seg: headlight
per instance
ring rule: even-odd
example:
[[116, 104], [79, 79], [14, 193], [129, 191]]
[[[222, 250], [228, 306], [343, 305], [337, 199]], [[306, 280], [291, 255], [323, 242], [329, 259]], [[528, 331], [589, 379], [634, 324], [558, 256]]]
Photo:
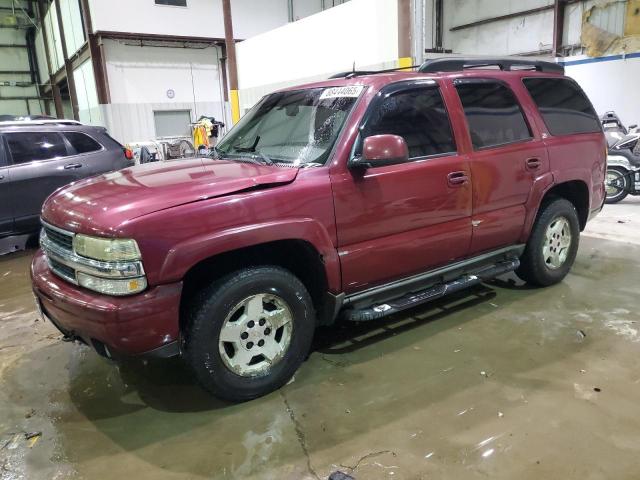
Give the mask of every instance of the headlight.
[[145, 277], [134, 278], [130, 279], [113, 279], [97, 277], [77, 271], [76, 278], [79, 285], [86, 288], [103, 294], [121, 296], [134, 294], [143, 291], [147, 286], [147, 282]]
[[122, 261], [139, 260], [141, 256], [138, 246], [135, 240], [131, 239], [114, 239], [93, 237], [80, 234], [74, 235], [73, 245], [76, 254], [85, 257], [97, 260], [110, 262], [111, 261]]

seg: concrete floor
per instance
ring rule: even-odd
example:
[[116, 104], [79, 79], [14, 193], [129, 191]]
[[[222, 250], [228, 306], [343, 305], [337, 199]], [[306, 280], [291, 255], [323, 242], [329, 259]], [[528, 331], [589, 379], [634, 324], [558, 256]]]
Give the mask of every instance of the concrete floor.
[[[640, 370], [637, 363], [640, 352], [638, 281], [640, 277], [640, 201], [630, 199], [606, 209], [583, 237], [576, 265], [564, 283], [547, 289], [530, 289], [502, 279], [463, 295], [377, 324], [327, 329], [318, 333], [314, 351], [289, 386], [264, 398], [240, 405], [226, 405], [208, 397], [190, 381], [179, 362], [118, 367], [104, 361], [86, 347], [59, 342], [56, 330], [36, 319], [27, 271], [32, 251], [0, 257], [0, 479], [125, 478], [148, 479], [325, 479], [336, 469], [360, 479], [484, 478], [513, 479], [560, 478], [564, 479], [637, 478], [640, 467]], [[24, 433], [42, 432], [28, 441]]]

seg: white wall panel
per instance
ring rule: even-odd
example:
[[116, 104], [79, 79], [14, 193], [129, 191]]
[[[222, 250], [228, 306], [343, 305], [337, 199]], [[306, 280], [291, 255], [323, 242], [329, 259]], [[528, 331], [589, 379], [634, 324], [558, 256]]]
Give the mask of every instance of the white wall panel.
[[482, 20], [546, 6], [554, 3], [549, 0], [507, 0], [503, 1], [487, 0], [449, 0], [444, 2], [444, 45], [455, 53], [475, 55], [504, 55], [533, 52], [551, 48], [553, 28], [553, 9], [547, 10], [533, 14], [488, 23], [451, 32], [452, 27], [468, 24]]
[[78, 50], [83, 44], [85, 40], [83, 30], [82, 19], [80, 9], [80, 5], [78, 0], [59, 0], [65, 34], [65, 39], [68, 53], [70, 56]]
[[[237, 47], [239, 81], [241, 90], [284, 82], [296, 82], [297, 80], [352, 69], [354, 62], [359, 68], [384, 62], [395, 62], [398, 56], [397, 0], [353, 0], [344, 4], [241, 42]], [[354, 19], [358, 19], [357, 24], [367, 28], [354, 28]]]
[[[102, 106], [87, 113], [98, 119], [98, 123], [105, 125], [116, 139], [124, 143], [135, 141], [151, 140], [156, 137], [153, 112], [160, 110], [190, 110], [194, 121], [201, 115], [214, 116], [218, 119], [224, 119], [224, 114], [218, 64], [219, 52], [216, 48], [192, 49], [127, 45], [121, 41], [106, 40], [104, 46], [111, 98], [111, 104]], [[167, 96], [168, 89], [173, 91], [173, 99]]]
[[[224, 30], [221, 0], [187, 0], [187, 7], [156, 5], [153, 0], [90, 0], [94, 30], [134, 32], [154, 34], [192, 36], [224, 38]], [[234, 31], [235, 38], [244, 39], [287, 23], [288, 19], [287, 0], [231, 0]]]
[[[572, 57], [565, 69], [567, 74], [578, 82], [590, 98], [597, 112], [601, 115], [610, 110], [614, 110], [626, 125], [633, 124], [640, 124], [640, 92], [638, 92], [638, 78], [640, 78], [640, 58], [612, 59], [617, 57], [604, 57], [607, 61], [594, 62], [589, 57], [582, 56], [578, 57]], [[575, 60], [590, 62], [582, 64], [572, 64]]]

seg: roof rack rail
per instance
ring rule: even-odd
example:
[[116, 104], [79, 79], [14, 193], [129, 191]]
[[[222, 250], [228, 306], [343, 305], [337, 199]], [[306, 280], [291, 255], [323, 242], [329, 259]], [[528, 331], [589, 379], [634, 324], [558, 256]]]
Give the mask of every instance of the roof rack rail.
[[477, 68], [493, 66], [499, 67], [502, 70], [520, 70], [529, 69], [549, 73], [557, 73], [564, 74], [564, 67], [554, 62], [537, 60], [525, 59], [514, 57], [441, 57], [427, 60], [419, 67], [418, 72], [423, 73], [448, 72], [461, 71], [467, 68]]
[[63, 119], [42, 119], [40, 120], [20, 120], [4, 121], [0, 121], [0, 126], [19, 126], [42, 125], [84, 125], [80, 122], [75, 120]]
[[329, 77], [329, 79], [346, 78], [352, 78], [357, 76], [370, 75], [393, 72], [418, 68], [421, 65], [411, 65], [411, 66], [391, 68], [392, 69], [374, 70], [362, 70], [360, 71], [356, 70], [348, 71], [337, 73]]

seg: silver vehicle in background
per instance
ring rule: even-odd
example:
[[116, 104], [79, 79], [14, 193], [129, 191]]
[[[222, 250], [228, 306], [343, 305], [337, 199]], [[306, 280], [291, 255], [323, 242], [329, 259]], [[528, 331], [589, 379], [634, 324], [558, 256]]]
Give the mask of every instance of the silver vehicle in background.
[[611, 111], [600, 117], [608, 145], [606, 191], [606, 203], [610, 204], [619, 202], [629, 195], [640, 195], [640, 131], [637, 125], [630, 125], [627, 129], [622, 123], [616, 113]]
[[44, 200], [58, 188], [80, 179], [132, 166], [132, 153], [111, 137], [103, 127], [91, 126], [68, 120], [22, 120], [18, 121], [0, 121], [0, 254], [19, 248], [20, 239], [12, 240], [18, 236], [22, 237], [40, 230], [39, 215]]

